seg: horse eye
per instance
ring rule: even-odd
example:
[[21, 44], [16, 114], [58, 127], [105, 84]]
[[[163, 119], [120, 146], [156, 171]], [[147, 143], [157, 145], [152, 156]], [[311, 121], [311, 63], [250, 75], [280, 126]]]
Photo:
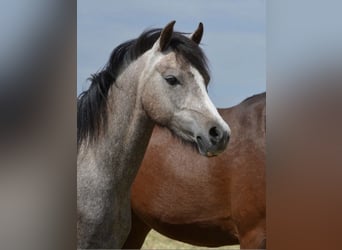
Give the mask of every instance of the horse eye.
[[180, 83], [176, 77], [171, 75], [170, 75], [168, 76], [167, 76], [164, 78], [168, 83], [169, 84], [173, 86], [179, 84], [180, 84]]

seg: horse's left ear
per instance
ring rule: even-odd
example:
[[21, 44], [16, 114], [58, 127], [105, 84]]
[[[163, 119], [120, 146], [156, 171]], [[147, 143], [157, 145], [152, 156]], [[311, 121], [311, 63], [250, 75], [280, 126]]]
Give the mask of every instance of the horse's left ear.
[[172, 37], [173, 32], [173, 28], [176, 21], [173, 21], [171, 22], [165, 26], [165, 27], [161, 32], [161, 34], [158, 40], [159, 40], [159, 50], [161, 51], [165, 51], [168, 47]]
[[190, 39], [194, 41], [195, 43], [200, 44], [203, 34], [203, 26], [202, 22], [200, 22], [197, 29], [194, 33], [191, 34]]

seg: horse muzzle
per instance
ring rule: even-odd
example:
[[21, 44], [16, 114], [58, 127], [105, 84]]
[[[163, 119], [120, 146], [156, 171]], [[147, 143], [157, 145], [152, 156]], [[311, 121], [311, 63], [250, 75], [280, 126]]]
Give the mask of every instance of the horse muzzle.
[[208, 157], [215, 156], [219, 154], [225, 150], [228, 144], [230, 137], [230, 131], [228, 130], [223, 129], [216, 126], [212, 126], [209, 130], [207, 135], [202, 135], [200, 134], [196, 136], [196, 141], [198, 149], [200, 153], [201, 154]]

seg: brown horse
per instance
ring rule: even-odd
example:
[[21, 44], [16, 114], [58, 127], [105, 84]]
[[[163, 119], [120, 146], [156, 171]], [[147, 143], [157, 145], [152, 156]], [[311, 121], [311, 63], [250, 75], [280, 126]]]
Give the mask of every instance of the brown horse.
[[266, 92], [248, 98], [234, 107], [218, 110], [225, 121], [229, 121], [232, 132], [230, 144], [225, 152], [218, 156], [211, 159], [198, 155], [195, 151], [183, 144], [164, 129], [155, 128], [141, 167], [132, 187], [131, 194], [131, 200], [133, 212], [133, 222], [131, 232], [123, 248], [140, 248], [143, 243], [148, 232], [153, 228], [160, 233], [173, 239], [200, 246], [216, 247], [226, 245], [240, 244], [241, 249], [257, 249], [266, 247], [265, 198], [265, 172]]

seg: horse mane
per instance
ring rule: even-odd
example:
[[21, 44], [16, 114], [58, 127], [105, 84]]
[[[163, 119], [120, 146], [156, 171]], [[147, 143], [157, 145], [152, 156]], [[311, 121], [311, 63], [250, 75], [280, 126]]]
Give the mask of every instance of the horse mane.
[[[91, 143], [99, 137], [100, 128], [106, 129], [107, 119], [107, 112], [106, 107], [108, 92], [111, 86], [114, 84], [120, 73], [124, 71], [127, 66], [138, 58], [153, 46], [161, 34], [162, 29], [152, 29], [143, 32], [137, 39], [133, 39], [125, 42], [120, 45], [113, 50], [108, 61], [101, 71], [91, 75], [89, 79], [91, 82], [89, 89], [80, 94], [77, 100], [77, 143], [78, 147], [84, 139], [88, 138]], [[207, 59], [202, 50], [197, 44], [180, 32], [174, 32], [169, 45], [171, 49], [179, 54], [199, 71], [202, 75], [207, 85], [211, 77], [210, 76]]]

